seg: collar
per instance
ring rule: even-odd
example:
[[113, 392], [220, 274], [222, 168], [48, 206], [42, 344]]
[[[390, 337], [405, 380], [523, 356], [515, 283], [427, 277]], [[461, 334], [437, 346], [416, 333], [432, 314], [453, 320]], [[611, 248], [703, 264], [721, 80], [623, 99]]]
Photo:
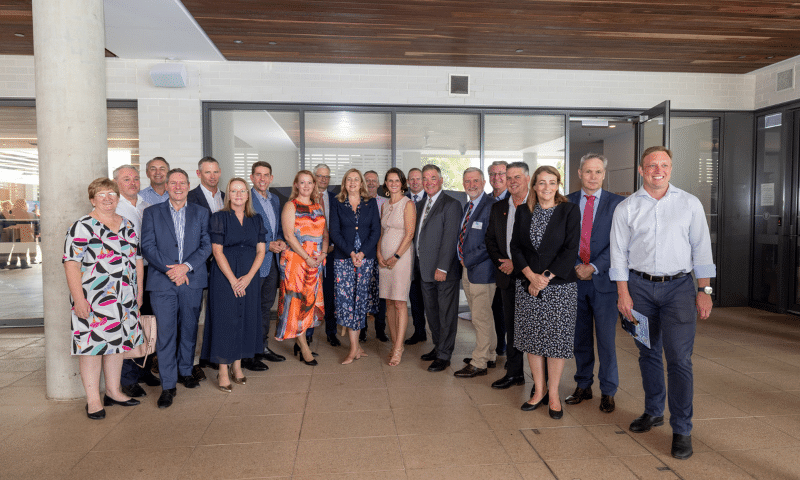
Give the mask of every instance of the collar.
[[251, 190], [253, 194], [253, 196], [258, 196], [267, 200], [270, 200], [272, 194], [267, 189], [266, 194], [267, 195], [261, 195], [261, 193], [253, 187], [251, 187]]
[[217, 192], [214, 194], [201, 183], [200, 186], [201, 189], [209, 195], [213, 197], [215, 197], [218, 195], [222, 196], [221, 195], [221, 189], [217, 188]]
[[[596, 198], [594, 199], [599, 201], [599, 200], [601, 196], [602, 190], [603, 192], [602, 188], [600, 189], [599, 189], [593, 194], [592, 195]], [[586, 190], [581, 189], [581, 197], [582, 199], [589, 194], [584, 191]]]

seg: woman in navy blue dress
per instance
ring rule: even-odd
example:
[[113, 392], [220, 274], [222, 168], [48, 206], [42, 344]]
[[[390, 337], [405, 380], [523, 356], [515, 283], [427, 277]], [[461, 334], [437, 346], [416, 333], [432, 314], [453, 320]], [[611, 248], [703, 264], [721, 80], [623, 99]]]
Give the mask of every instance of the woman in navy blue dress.
[[208, 323], [205, 327], [202, 357], [219, 364], [218, 387], [221, 391], [230, 392], [232, 387], [231, 382], [243, 385], [246, 381], [241, 369], [241, 358], [252, 358], [263, 350], [263, 339], [260, 306], [258, 273], [265, 254], [265, 228], [261, 216], [253, 209], [248, 186], [242, 178], [233, 178], [228, 182], [226, 199], [224, 208], [211, 216], [209, 231], [214, 259], [210, 275], [208, 301], [209, 314]]
[[369, 289], [377, 253], [377, 245], [381, 232], [380, 217], [376, 200], [369, 197], [363, 177], [358, 169], [349, 169], [344, 176], [341, 191], [331, 203], [329, 233], [331, 242], [334, 246], [334, 271], [336, 288], [335, 301], [335, 317], [338, 324], [348, 328], [348, 334], [350, 341], [350, 352], [342, 364], [349, 364], [354, 360], [366, 355], [359, 345], [358, 337], [360, 330], [365, 327], [368, 310]]

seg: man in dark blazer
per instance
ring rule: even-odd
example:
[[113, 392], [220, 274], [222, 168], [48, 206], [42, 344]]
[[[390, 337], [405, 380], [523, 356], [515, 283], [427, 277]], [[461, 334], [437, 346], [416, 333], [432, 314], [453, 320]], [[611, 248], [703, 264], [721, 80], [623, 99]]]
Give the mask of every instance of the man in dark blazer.
[[[410, 286], [409, 299], [414, 330], [413, 334], [403, 342], [407, 345], [413, 345], [420, 342], [425, 342], [427, 338], [424, 306], [421, 288], [421, 280], [419, 270], [419, 265], [415, 262], [414, 267], [413, 278]], [[422, 171], [418, 168], [411, 168], [407, 174], [409, 190], [405, 195], [413, 200], [416, 206], [426, 203], [427, 196], [423, 188], [422, 181]]]
[[221, 171], [217, 160], [209, 156], [205, 156], [198, 163], [198, 169], [196, 173], [200, 180], [200, 185], [190, 191], [187, 196], [187, 201], [202, 206], [211, 213], [215, 213], [223, 208], [224, 205], [225, 193], [219, 189], [219, 183]]
[[251, 179], [253, 186], [251, 190], [252, 202], [255, 211], [261, 215], [266, 231], [266, 243], [269, 249], [259, 269], [262, 325], [263, 333], [263, 350], [261, 354], [257, 354], [255, 359], [248, 359], [251, 364], [256, 360], [262, 359], [272, 362], [278, 362], [285, 361], [285, 357], [270, 350], [268, 345], [271, 317], [271, 310], [275, 300], [279, 282], [278, 255], [288, 247], [283, 240], [279, 199], [275, 194], [268, 191], [273, 178], [271, 165], [264, 161], [256, 161], [251, 167]]
[[506, 180], [509, 195], [506, 200], [496, 202], [492, 207], [485, 239], [488, 254], [496, 269], [497, 290], [501, 293], [505, 325], [507, 350], [506, 375], [492, 383], [492, 388], [505, 389], [515, 385], [524, 385], [523, 358], [522, 352], [514, 347], [514, 325], [515, 287], [514, 268], [509, 249], [516, 209], [527, 200], [530, 178], [528, 165], [523, 162], [515, 162], [508, 165], [506, 171]]
[[186, 388], [196, 388], [199, 384], [192, 374], [202, 293], [208, 282], [206, 261], [211, 253], [211, 245], [208, 232], [209, 214], [207, 210], [186, 201], [189, 185], [188, 175], [181, 169], [173, 169], [168, 173], [167, 182], [168, 201], [146, 208], [143, 215], [141, 247], [144, 256], [148, 263], [148, 276], [146, 289], [150, 294], [151, 305], [158, 323], [157, 349], [162, 390], [158, 403], [159, 408], [170, 407], [176, 394], [176, 384], [179, 380]]
[[482, 169], [471, 167], [466, 169], [463, 175], [463, 185], [468, 199], [461, 222], [457, 245], [457, 254], [462, 267], [466, 270], [462, 277], [462, 284], [468, 303], [471, 315], [471, 321], [476, 333], [476, 343], [471, 358], [464, 358], [466, 366], [453, 375], [462, 378], [471, 378], [487, 374], [487, 367], [494, 367], [496, 363], [496, 352], [497, 340], [491, 306], [496, 289], [495, 278], [495, 268], [488, 254], [484, 239], [492, 205], [496, 201], [483, 191], [486, 183]]
[[578, 174], [582, 189], [568, 195], [569, 201], [580, 206], [582, 220], [580, 249], [575, 268], [578, 278], [578, 295], [574, 350], [577, 369], [574, 378], [577, 384], [575, 392], [564, 400], [570, 406], [592, 398], [591, 388], [595, 361], [594, 350], [594, 334], [596, 334], [599, 365], [598, 375], [601, 392], [600, 411], [611, 413], [615, 408], [614, 396], [618, 386], [618, 373], [615, 344], [617, 312], [617, 285], [609, 279], [610, 257], [610, 233], [614, 211], [623, 198], [601, 188], [605, 175], [607, 159], [601, 155], [590, 153], [581, 158]]
[[460, 202], [442, 192], [443, 179], [439, 167], [429, 164], [422, 169], [424, 187], [428, 197], [427, 202], [417, 204], [417, 223], [415, 235], [416, 262], [420, 267], [421, 285], [427, 320], [430, 326], [434, 347], [432, 351], [422, 356], [423, 360], [432, 361], [427, 371], [436, 372], [445, 370], [449, 365], [455, 342], [457, 327], [459, 284], [461, 269], [456, 252], [461, 214]]
[[[489, 180], [492, 190], [491, 196], [496, 201], [508, 200], [509, 193], [507, 188], [506, 173], [508, 162], [499, 160], [493, 162], [488, 168]], [[503, 355], [506, 353], [506, 333], [504, 316], [500, 289], [496, 289], [492, 304], [492, 309], [497, 340], [496, 354]]]

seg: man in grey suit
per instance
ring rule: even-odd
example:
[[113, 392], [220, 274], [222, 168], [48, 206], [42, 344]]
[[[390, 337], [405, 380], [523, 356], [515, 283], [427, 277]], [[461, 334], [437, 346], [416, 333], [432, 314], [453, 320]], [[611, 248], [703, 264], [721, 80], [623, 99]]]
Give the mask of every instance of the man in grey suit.
[[417, 222], [415, 236], [416, 263], [420, 266], [421, 284], [425, 311], [431, 331], [434, 349], [420, 358], [432, 362], [427, 371], [436, 372], [445, 370], [449, 365], [456, 338], [459, 288], [461, 268], [456, 252], [460, 220], [462, 215], [460, 203], [455, 199], [442, 192], [443, 181], [439, 167], [429, 164], [422, 168], [424, 188], [428, 198], [426, 202], [417, 204]]

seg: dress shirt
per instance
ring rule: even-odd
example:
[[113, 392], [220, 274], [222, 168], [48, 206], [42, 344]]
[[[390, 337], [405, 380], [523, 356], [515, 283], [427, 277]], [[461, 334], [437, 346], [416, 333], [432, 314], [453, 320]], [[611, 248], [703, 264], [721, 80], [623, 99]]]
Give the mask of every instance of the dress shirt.
[[[412, 193], [409, 189], [409, 196], [411, 199], [415, 204], [419, 202], [422, 198], [424, 194], [424, 190], [422, 190], [416, 193]], [[416, 199], [414, 198], [416, 195]]]
[[497, 196], [492, 195], [495, 200], [500, 200], [506, 197], [504, 196], [507, 195], [508, 191], [506, 188], [504, 191], [503, 191]]
[[629, 269], [659, 276], [667, 276], [694, 271], [697, 278], [711, 278], [717, 276], [713, 259], [708, 225], [701, 202], [694, 196], [670, 184], [666, 193], [660, 200], [654, 199], [643, 187], [620, 203], [614, 212], [610, 241], [610, 255], [611, 267], [609, 273], [611, 281], [628, 281]]
[[[472, 211], [473, 215], [475, 211], [476, 211], [481, 200], [485, 195], [481, 194], [473, 201], [467, 194], [467, 203], [464, 208], [459, 228], [459, 233], [464, 226], [464, 221], [466, 218], [466, 214], [468, 210], [468, 205], [471, 201], [473, 205]], [[459, 252], [459, 260], [464, 261]], [[457, 242], [458, 245], [458, 239]]]
[[187, 205], [186, 202], [180, 210], [176, 210], [170, 201], [170, 211], [175, 229], [175, 233], [179, 251], [179, 257], [178, 262], [183, 263], [188, 266], [191, 271], [194, 268], [188, 263], [184, 263], [183, 260], [184, 236], [185, 232], [186, 216]]
[[420, 225], [419, 230], [415, 239], [416, 251], [418, 257], [419, 255], [419, 234], [420, 234], [426, 218], [425, 210], [428, 209], [428, 202], [430, 202], [430, 209], [432, 209], [436, 201], [442, 192], [441, 188], [436, 194], [432, 196], [428, 196], [424, 205], [423, 206], [423, 210], [419, 225]]
[[[592, 223], [593, 225], [597, 217], [597, 213], [601, 194], [603, 189], [599, 189], [594, 193], [592, 194], [595, 198], [593, 209]], [[583, 215], [586, 203], [588, 201], [586, 197], [588, 194], [582, 188], [579, 204], [581, 219], [583, 219]], [[594, 264], [590, 262], [589, 265], [591, 265], [594, 269], [593, 275], [598, 274], [598, 269]], [[590, 242], [591, 244], [591, 237]]]
[[221, 190], [218, 187], [216, 193], [212, 194], [205, 186], [201, 184], [200, 186], [212, 213], [216, 213], [222, 209], [224, 205], [222, 198]]
[[[277, 233], [275, 213], [270, 199], [272, 194], [268, 191], [266, 192], [266, 196], [261, 195], [255, 188], [251, 188], [251, 195], [259, 201], [266, 214], [266, 219], [270, 227], [272, 233], [272, 237], [270, 241], [275, 241]], [[267, 244], [267, 249], [270, 247]]]
[[[509, 209], [507, 217], [506, 234], [506, 244], [508, 257], [510, 260], [511, 254], [510, 249], [510, 245], [512, 236], [516, 212], [517, 207], [514, 204], [513, 198], [510, 194], [508, 197]], [[528, 198], [527, 194], [520, 206], [526, 203]]]
[[137, 194], [137, 201], [135, 206], [122, 195], [120, 195], [116, 213], [122, 216], [128, 220], [133, 224], [136, 235], [141, 241], [141, 223], [144, 209], [150, 206], [142, 197], [143, 196]]
[[159, 195], [151, 186], [148, 187], [140, 191], [139, 194], [149, 205], [155, 205], [163, 202], [168, 200], [169, 198], [168, 192], [165, 190], [163, 195]]

